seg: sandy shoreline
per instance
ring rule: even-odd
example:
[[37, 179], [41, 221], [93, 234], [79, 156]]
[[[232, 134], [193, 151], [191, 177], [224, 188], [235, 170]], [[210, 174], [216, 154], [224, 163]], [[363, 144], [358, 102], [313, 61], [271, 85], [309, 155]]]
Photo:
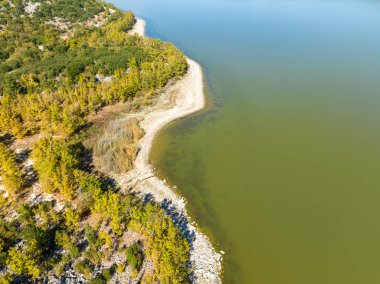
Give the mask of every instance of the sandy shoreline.
[[136, 18], [136, 22], [134, 26], [129, 32], [129, 34], [133, 35], [136, 34], [141, 36], [145, 36], [146, 23], [145, 20], [138, 18]]
[[[176, 194], [176, 192], [154, 174], [154, 170], [149, 160], [149, 154], [151, 150], [155, 136], [165, 125], [177, 119], [188, 115], [203, 109], [205, 105], [205, 99], [203, 79], [203, 73], [199, 64], [191, 59], [187, 58], [189, 66], [187, 74], [162, 94], [162, 99], [168, 101], [172, 100], [175, 93], [174, 102], [163, 107], [149, 111], [141, 116], [140, 126], [145, 130], [145, 134], [139, 144], [140, 150], [134, 164], [134, 169], [124, 176], [119, 179], [122, 188], [146, 195], [149, 194], [158, 202], [162, 203], [168, 211], [173, 212], [172, 216], [177, 225], [184, 231], [191, 246], [191, 260], [193, 272], [193, 283], [221, 283], [221, 265], [222, 257], [220, 253], [216, 252], [208, 238], [198, 230], [195, 222], [192, 222], [187, 212], [185, 199]], [[144, 36], [145, 32], [145, 21], [141, 19], [137, 19], [135, 27], [130, 33]]]

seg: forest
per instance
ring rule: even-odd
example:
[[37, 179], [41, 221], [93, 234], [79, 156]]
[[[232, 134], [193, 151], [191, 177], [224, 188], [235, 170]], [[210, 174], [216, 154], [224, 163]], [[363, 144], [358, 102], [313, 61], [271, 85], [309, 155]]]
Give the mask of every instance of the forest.
[[[102, 148], [86, 148], [84, 144], [89, 126], [88, 115], [95, 115], [106, 106], [129, 101], [144, 94], [157, 92], [169, 82], [183, 76], [188, 69], [184, 55], [170, 43], [128, 34], [135, 22], [135, 16], [130, 12], [120, 11], [112, 5], [98, 0], [56, 0], [48, 1], [0, 0], [0, 283], [46, 283], [54, 279], [64, 279], [68, 273], [76, 275], [85, 283], [105, 283], [124, 274], [128, 282], [138, 281], [145, 283], [188, 283], [191, 272], [189, 265], [189, 246], [183, 234], [163, 208], [152, 200], [144, 200], [131, 193], [122, 193], [110, 178], [88, 162], [94, 151], [102, 158], [110, 154]], [[102, 166], [108, 169], [126, 172], [130, 169], [137, 152], [136, 142], [143, 134], [137, 123], [133, 121], [125, 125], [121, 135], [128, 141], [128, 150], [113, 147], [103, 140], [104, 148], [124, 156], [125, 164], [111, 163]], [[32, 141], [28, 147], [17, 148], [26, 141]]]

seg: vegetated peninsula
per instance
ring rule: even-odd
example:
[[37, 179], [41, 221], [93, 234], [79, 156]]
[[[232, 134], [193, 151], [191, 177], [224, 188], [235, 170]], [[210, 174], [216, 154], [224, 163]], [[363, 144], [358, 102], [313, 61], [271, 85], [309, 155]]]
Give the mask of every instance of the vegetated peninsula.
[[96, 0], [54, 0], [48, 1], [0, 0], [0, 283], [220, 283], [221, 257], [215, 252], [208, 239], [189, 220], [183, 199], [155, 175], [148, 158], [154, 135], [168, 122], [201, 109], [204, 105], [202, 72], [198, 64], [187, 58], [171, 44], [143, 37], [144, 22], [136, 19], [132, 13], [125, 13], [110, 4]]

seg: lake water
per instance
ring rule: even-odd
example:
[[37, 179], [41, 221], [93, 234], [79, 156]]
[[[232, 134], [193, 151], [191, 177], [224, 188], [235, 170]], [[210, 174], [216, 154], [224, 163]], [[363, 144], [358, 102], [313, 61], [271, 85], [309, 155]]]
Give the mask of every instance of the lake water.
[[224, 283], [273, 284], [380, 284], [380, 5], [380, 1], [352, 0], [239, 0], [233, 1], [201, 0], [113, 0], [118, 7], [131, 10], [148, 21], [148, 35], [172, 42], [201, 64], [205, 71], [211, 105], [207, 111], [174, 123], [160, 134], [152, 155], [152, 159], [160, 174], [179, 187], [181, 194], [188, 199], [191, 214], [213, 241], [216, 247], [226, 251]]

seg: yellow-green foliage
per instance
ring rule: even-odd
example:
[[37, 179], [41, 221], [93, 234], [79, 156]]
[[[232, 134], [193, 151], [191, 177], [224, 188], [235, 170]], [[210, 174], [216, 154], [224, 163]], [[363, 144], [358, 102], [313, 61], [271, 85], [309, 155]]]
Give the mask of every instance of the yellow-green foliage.
[[135, 22], [135, 18], [133, 14], [131, 12], [127, 12], [127, 13], [122, 14], [118, 20], [112, 22], [108, 25], [101, 27], [101, 31], [105, 36], [106, 39], [110, 41], [123, 42], [127, 41], [128, 40], [128, 36], [127, 32], [132, 28]]
[[70, 199], [73, 197], [75, 189], [77, 185], [75, 179], [74, 172], [79, 164], [79, 160], [77, 156], [77, 150], [74, 145], [71, 145], [64, 141], [56, 140], [52, 138], [43, 138], [33, 147], [32, 157], [34, 160], [34, 167], [38, 173], [41, 184], [43, 188], [46, 192], [52, 193], [57, 191], [62, 194], [65, 198]]
[[101, 222], [105, 222], [110, 224], [112, 229], [115, 234], [119, 235], [122, 233], [122, 229], [125, 229], [127, 215], [130, 208], [129, 207], [130, 200], [127, 198], [121, 198], [120, 194], [109, 191], [105, 192], [101, 192], [100, 190], [95, 190], [93, 194], [94, 201], [91, 210], [92, 214], [98, 218], [98, 226]]
[[148, 256], [153, 262], [154, 266], [154, 274], [148, 275], [146, 279], [147, 283], [185, 283], [188, 281], [189, 269], [186, 262], [189, 260], [189, 253], [190, 249], [188, 244], [178, 228], [174, 225], [172, 220], [165, 213], [165, 211], [154, 204], [146, 204], [142, 213], [132, 215], [133, 217], [132, 226], [143, 233], [147, 238], [149, 246], [145, 249]]
[[0, 278], [0, 284], [10, 284], [12, 281], [12, 276], [9, 274], [4, 274], [6, 275], [1, 275]]
[[80, 223], [80, 217], [78, 213], [75, 210], [71, 209], [66, 209], [65, 214], [65, 225], [67, 226], [68, 230], [75, 230], [79, 227]]
[[88, 278], [92, 278], [91, 277], [92, 270], [90, 266], [84, 262], [80, 261], [79, 262], [75, 264], [75, 269], [78, 273], [83, 274]]
[[1, 179], [0, 182], [8, 192], [12, 195], [16, 194], [23, 185], [23, 181], [19, 165], [17, 163], [15, 154], [9, 149], [8, 149], [6, 145], [0, 142], [0, 175]]
[[70, 251], [71, 247], [74, 245], [73, 242], [74, 241], [68, 234], [64, 232], [58, 231], [55, 236], [55, 240], [56, 244], [60, 246], [67, 251]]
[[38, 266], [38, 260], [40, 252], [39, 252], [36, 241], [31, 241], [29, 245], [25, 248], [23, 250], [15, 248], [11, 248], [8, 254], [8, 258], [6, 262], [7, 267], [14, 273], [21, 275], [29, 276], [33, 278], [37, 278], [39, 276], [40, 270]]
[[112, 245], [112, 240], [110, 234], [107, 233], [102, 231], [99, 231], [99, 238], [103, 240], [104, 240], [104, 242], [107, 248], [110, 249]]
[[38, 228], [44, 231], [46, 231], [50, 228], [59, 225], [62, 220], [61, 215], [54, 211], [53, 208], [52, 203], [44, 202], [43, 203], [37, 204], [33, 210], [32, 210], [34, 215], [38, 221], [38, 222], [35, 223]]

